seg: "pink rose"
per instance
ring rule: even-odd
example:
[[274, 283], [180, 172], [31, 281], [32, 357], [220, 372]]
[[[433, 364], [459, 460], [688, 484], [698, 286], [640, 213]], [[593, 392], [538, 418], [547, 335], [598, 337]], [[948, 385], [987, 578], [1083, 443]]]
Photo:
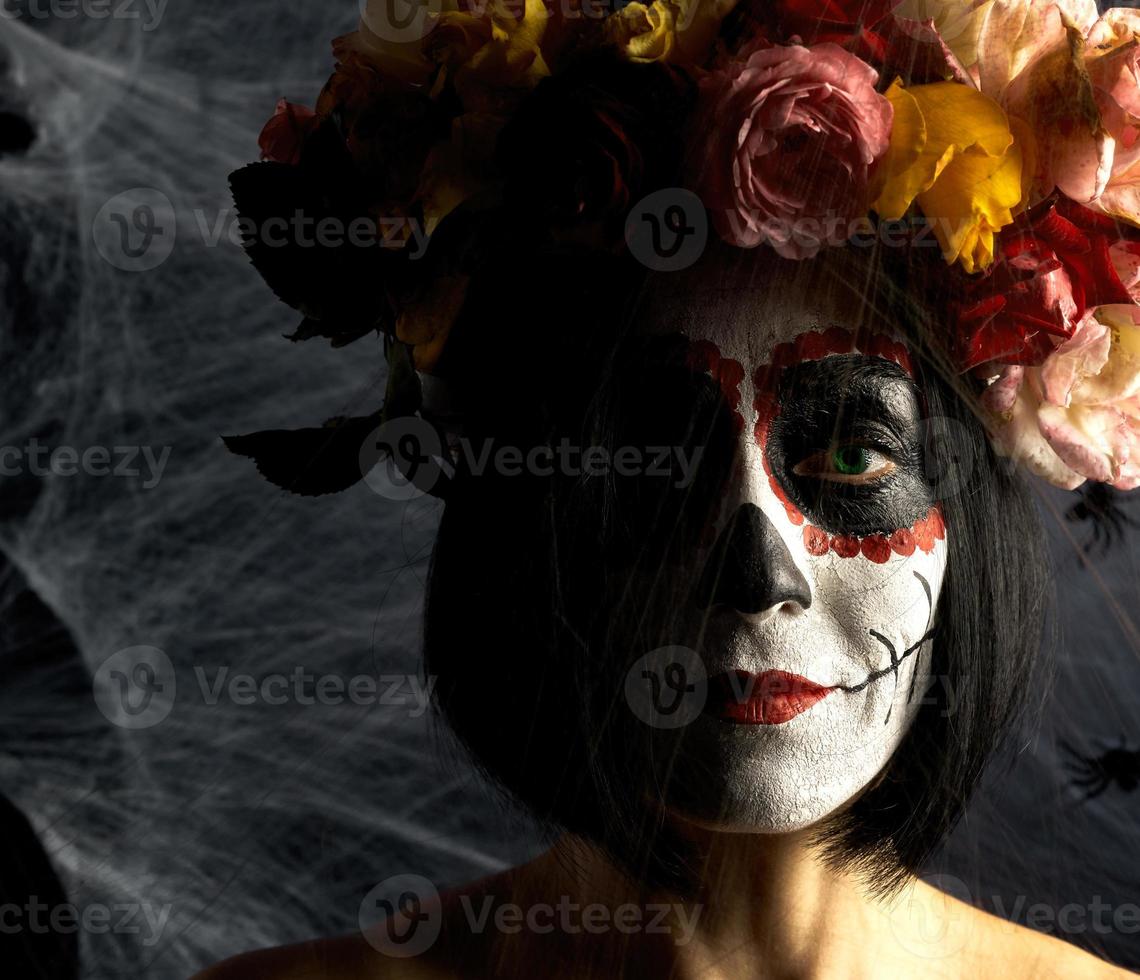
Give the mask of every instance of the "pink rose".
[[1140, 241], [1120, 241], [1110, 246], [1110, 258], [1118, 277], [1135, 302], [1140, 303]]
[[1108, 10], [1097, 20], [1093, 0], [1070, 0], [1061, 5], [1042, 0], [995, 4], [982, 23], [977, 80], [982, 91], [999, 101], [1013, 119], [1034, 134], [1037, 151], [1036, 169], [1031, 182], [1030, 204], [1049, 194], [1056, 186], [1066, 197], [1096, 210], [1140, 223], [1140, 45], [1140, 11], [1122, 8]]
[[1140, 53], [1135, 34], [1140, 28], [1140, 14], [1132, 10], [1109, 10], [1092, 29], [1087, 40], [1085, 63], [1094, 105], [1090, 114], [1096, 117], [1094, 126], [1076, 118], [1055, 146], [1052, 163], [1057, 186], [1068, 196], [1093, 208], [1134, 221], [1140, 220]]
[[768, 243], [784, 258], [812, 258], [826, 242], [841, 244], [851, 234], [850, 222], [868, 213], [871, 182], [876, 166], [887, 150], [894, 112], [888, 100], [874, 89], [879, 76], [871, 66], [832, 42], [806, 47], [800, 45], [756, 47], [701, 81], [702, 110], [696, 114], [705, 150], [696, 183], [721, 238], [743, 248]]
[[1140, 220], [1140, 51], [1136, 38], [1140, 25], [1140, 14], [1133, 10], [1115, 9], [1107, 12], [1089, 33], [1086, 64], [1099, 116], [1099, 129], [1094, 137], [1081, 134], [1086, 146], [1083, 153], [1072, 157], [1071, 174], [1060, 173], [1058, 185], [1066, 178], [1069, 186], [1061, 188], [1077, 200], [1086, 199], [1093, 208], [1134, 221]]
[[995, 434], [1001, 450], [1025, 463], [1031, 471], [1066, 489], [1074, 489], [1088, 479], [1104, 482], [1124, 491], [1140, 486], [1140, 307], [1120, 304], [1100, 307], [1083, 318], [1070, 339], [1056, 347], [1040, 367], [1011, 370], [995, 383], [992, 397], [985, 399], [992, 409], [1006, 411], [1006, 417], [996, 425]]

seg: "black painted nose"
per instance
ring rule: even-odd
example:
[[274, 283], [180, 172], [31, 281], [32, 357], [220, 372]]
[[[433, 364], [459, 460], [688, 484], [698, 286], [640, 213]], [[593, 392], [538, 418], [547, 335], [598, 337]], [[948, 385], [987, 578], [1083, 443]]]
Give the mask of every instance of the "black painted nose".
[[759, 613], [790, 601], [805, 609], [811, 606], [810, 586], [795, 565], [791, 555], [772, 523], [758, 506], [746, 502], [738, 508], [717, 540], [707, 561], [698, 586], [698, 600], [702, 608], [722, 603], [745, 613]]

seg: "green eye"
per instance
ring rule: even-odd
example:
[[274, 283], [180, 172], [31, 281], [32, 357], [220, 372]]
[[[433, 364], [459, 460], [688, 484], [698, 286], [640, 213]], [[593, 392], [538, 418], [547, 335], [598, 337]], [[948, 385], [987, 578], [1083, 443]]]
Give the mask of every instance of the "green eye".
[[843, 444], [822, 452], [818, 452], [803, 460], [792, 469], [794, 473], [801, 476], [808, 476], [835, 483], [868, 484], [888, 475], [896, 468], [894, 462], [879, 452], [861, 445], [853, 444]]
[[871, 455], [864, 447], [851, 445], [839, 447], [832, 453], [832, 464], [836, 473], [847, 475], [858, 475], [866, 473], [871, 465]]

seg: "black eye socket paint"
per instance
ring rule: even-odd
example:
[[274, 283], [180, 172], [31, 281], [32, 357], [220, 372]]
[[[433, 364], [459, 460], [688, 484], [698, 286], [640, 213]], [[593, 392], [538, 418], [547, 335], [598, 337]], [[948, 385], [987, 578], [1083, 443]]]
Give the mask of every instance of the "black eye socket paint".
[[[920, 406], [920, 392], [912, 379], [900, 366], [882, 358], [855, 354], [834, 356], [790, 366], [782, 373], [777, 394], [778, 411], [770, 426], [766, 449], [770, 469], [791, 500], [816, 526], [829, 533], [859, 536], [890, 535], [901, 528], [908, 528], [926, 516], [937, 501], [925, 472], [924, 429]], [[831, 481], [815, 472], [797, 473], [795, 467], [807, 458], [847, 447], [865, 447], [888, 458], [894, 465], [882, 476], [864, 483]]]

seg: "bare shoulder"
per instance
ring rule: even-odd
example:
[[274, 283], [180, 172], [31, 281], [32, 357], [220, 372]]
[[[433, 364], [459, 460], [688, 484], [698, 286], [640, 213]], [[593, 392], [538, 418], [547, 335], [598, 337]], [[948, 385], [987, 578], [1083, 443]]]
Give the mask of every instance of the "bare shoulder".
[[489, 953], [478, 938], [462, 928], [461, 900], [507, 886], [509, 873], [478, 880], [464, 888], [442, 893], [417, 907], [417, 919], [437, 923], [431, 941], [423, 948], [413, 950], [406, 944], [414, 932], [401, 925], [395, 936], [380, 923], [368, 931], [246, 953], [224, 961], [198, 974], [193, 980], [451, 980], [460, 976], [483, 975], [472, 965], [485, 961]]
[[196, 975], [192, 980], [363, 980], [442, 980], [456, 976], [423, 957], [399, 959], [384, 955], [374, 949], [357, 935], [338, 938], [325, 939], [245, 953], [226, 960]]
[[983, 972], [974, 975], [998, 974], [1036, 980], [1122, 980], [1137, 976], [1064, 940], [1028, 927], [1013, 923], [979, 909], [969, 907], [974, 924], [970, 941], [964, 951], [973, 974], [975, 968]]

